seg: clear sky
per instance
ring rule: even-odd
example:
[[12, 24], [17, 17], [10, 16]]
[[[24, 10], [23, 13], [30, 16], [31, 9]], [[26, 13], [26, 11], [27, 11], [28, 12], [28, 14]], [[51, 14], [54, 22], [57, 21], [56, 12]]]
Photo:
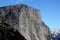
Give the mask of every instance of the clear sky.
[[0, 0], [0, 8], [2, 6], [6, 6], [16, 4], [25, 4], [32, 7], [37, 9], [40, 10], [41, 18], [45, 23], [47, 26], [48, 24], [48, 26], [51, 30], [60, 29], [60, 0]]

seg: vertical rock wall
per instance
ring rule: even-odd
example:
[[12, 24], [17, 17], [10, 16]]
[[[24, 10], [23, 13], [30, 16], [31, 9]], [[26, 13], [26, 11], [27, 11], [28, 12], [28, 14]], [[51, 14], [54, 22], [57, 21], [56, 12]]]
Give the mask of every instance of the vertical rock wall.
[[[50, 33], [48, 32], [47, 31], [50, 31], [45, 25], [44, 26], [42, 21], [40, 15], [39, 11], [37, 9], [32, 8], [22, 4], [22, 5], [6, 6], [6, 7], [0, 7], [0, 13], [2, 13], [3, 16], [4, 16], [4, 22], [9, 24], [9, 25], [13, 26], [14, 29], [17, 29], [27, 40], [48, 40], [47, 37], [45, 36], [45, 33], [46, 35]], [[45, 31], [46, 31], [46, 32]], [[47, 33], [47, 34], [46, 34]]]

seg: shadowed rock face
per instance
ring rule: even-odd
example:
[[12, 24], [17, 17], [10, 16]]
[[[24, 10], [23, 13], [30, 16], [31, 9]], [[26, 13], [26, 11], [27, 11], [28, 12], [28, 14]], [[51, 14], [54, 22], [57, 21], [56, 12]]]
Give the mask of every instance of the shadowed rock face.
[[15, 29], [13, 27], [12, 29], [10, 25], [4, 23], [3, 25], [1, 22], [0, 27], [0, 40], [27, 40]]
[[0, 14], [0, 40], [26, 40], [22, 34], [16, 29], [15, 29], [10, 25], [5, 23], [5, 20], [3, 15], [2, 14], [1, 12]]
[[[29, 7], [25, 5], [16, 5], [12, 6], [0, 7], [0, 13], [3, 13], [1, 14], [3, 17], [3, 19], [5, 23], [11, 25], [9, 26], [13, 26], [11, 27], [17, 30], [28, 40], [50, 40], [48, 39], [47, 38], [46, 32], [48, 35], [50, 31], [49, 28], [47, 28], [45, 24], [43, 25], [42, 26], [42, 21], [40, 15], [39, 10]], [[49, 32], [48, 33], [48, 31], [49, 31]]]

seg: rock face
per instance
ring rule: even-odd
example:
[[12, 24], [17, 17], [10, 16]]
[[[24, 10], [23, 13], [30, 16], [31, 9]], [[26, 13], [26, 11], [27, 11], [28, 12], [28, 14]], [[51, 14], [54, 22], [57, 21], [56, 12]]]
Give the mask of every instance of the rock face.
[[19, 32], [17, 32], [19, 31], [15, 29], [10, 25], [6, 23], [5, 24], [4, 15], [3, 17], [2, 13], [0, 13], [0, 40], [26, 40], [24, 36]]
[[[19, 31], [27, 40], [49, 40], [48, 35], [50, 34], [50, 30], [49, 29], [42, 21], [40, 15], [39, 10], [32, 8], [22, 4], [21, 5], [17, 4], [19, 5], [13, 5], [15, 6], [10, 5], [12, 6], [0, 7], [0, 13], [3, 13], [1, 14], [3, 17], [4, 22], [10, 25], [15, 29]], [[1, 22], [1, 21], [0, 20], [0, 22]]]
[[27, 40], [23, 37], [25, 36], [20, 35], [22, 34], [20, 33], [9, 25], [4, 23], [5, 24], [0, 24], [0, 40]]

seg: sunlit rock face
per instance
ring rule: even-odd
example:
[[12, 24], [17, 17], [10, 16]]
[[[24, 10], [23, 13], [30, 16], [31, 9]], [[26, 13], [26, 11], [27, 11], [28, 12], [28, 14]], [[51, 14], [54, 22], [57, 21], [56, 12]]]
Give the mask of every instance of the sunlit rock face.
[[[40, 16], [39, 10], [29, 7], [25, 5], [21, 4], [22, 5], [12, 5], [14, 6], [10, 5], [12, 6], [0, 7], [0, 13], [2, 13], [5, 24], [6, 23], [10, 25], [15, 29], [19, 31], [27, 40], [50, 40], [46, 37], [49, 35], [50, 31], [49, 29], [44, 23], [44, 26]], [[45, 35], [46, 35], [46, 36], [45, 37]]]
[[42, 40], [51, 40], [50, 35], [50, 33], [51, 35], [50, 30], [47, 25], [43, 22], [42, 23], [41, 29], [42, 31], [41, 30], [42, 38], [41, 36]]

